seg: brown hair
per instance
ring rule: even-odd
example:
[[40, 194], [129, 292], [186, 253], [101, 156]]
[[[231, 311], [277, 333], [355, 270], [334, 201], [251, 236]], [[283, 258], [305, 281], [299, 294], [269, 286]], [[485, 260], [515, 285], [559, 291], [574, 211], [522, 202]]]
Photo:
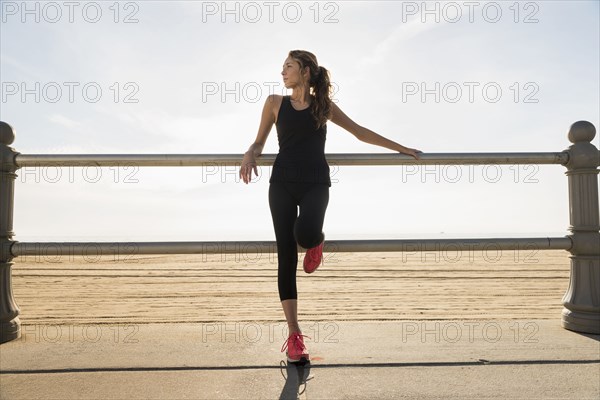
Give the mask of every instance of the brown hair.
[[327, 121], [331, 112], [331, 100], [330, 95], [332, 91], [332, 87], [328, 70], [322, 66], [319, 66], [316, 57], [313, 53], [303, 50], [291, 50], [288, 55], [300, 64], [301, 77], [305, 67], [309, 67], [309, 90], [312, 88], [313, 101], [311, 103], [311, 112], [317, 124], [317, 129], [324, 125]]

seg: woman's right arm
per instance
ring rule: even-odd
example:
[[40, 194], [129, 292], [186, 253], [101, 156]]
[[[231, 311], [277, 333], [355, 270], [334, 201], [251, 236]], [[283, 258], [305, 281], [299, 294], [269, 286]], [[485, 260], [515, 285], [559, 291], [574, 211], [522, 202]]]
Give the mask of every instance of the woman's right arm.
[[268, 136], [275, 122], [274, 111], [275, 95], [269, 95], [265, 101], [262, 112], [261, 120], [256, 139], [250, 146], [248, 150], [244, 155], [239, 175], [247, 185], [252, 180], [252, 169], [258, 177], [258, 172], [255, 159], [261, 155]]

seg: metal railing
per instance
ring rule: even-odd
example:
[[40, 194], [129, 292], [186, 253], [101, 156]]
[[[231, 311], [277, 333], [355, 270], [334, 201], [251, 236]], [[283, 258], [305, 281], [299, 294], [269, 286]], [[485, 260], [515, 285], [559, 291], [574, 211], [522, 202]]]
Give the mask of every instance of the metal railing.
[[[594, 125], [586, 121], [578, 121], [571, 126], [568, 137], [572, 144], [569, 148], [560, 152], [532, 153], [422, 153], [418, 161], [409, 156], [395, 153], [375, 154], [325, 154], [329, 164], [360, 166], [391, 165], [547, 164], [559, 164], [566, 167], [569, 187], [570, 234], [562, 237], [450, 239], [396, 240], [326, 240], [326, 250], [338, 252], [374, 252], [439, 251], [443, 249], [480, 251], [492, 248], [496, 250], [516, 250], [525, 247], [540, 249], [561, 249], [571, 252], [571, 272], [569, 286], [563, 298], [562, 326], [571, 330], [590, 333], [600, 333], [600, 227], [597, 174], [600, 163], [600, 152], [591, 142], [597, 134]], [[276, 243], [272, 241], [155, 242], [120, 242], [116, 243], [96, 242], [19, 242], [13, 240], [14, 183], [17, 169], [25, 167], [66, 166], [212, 166], [239, 165], [243, 154], [95, 154], [87, 155], [68, 154], [58, 155], [36, 154], [20, 154], [10, 147], [15, 137], [12, 126], [0, 121], [0, 162], [1, 166], [0, 225], [0, 344], [20, 337], [19, 309], [12, 294], [11, 277], [12, 259], [16, 257], [44, 255], [51, 248], [54, 255], [88, 255], [90, 248], [103, 254], [218, 254], [243, 252], [248, 253], [276, 253]], [[257, 165], [273, 165], [276, 154], [264, 154], [257, 158]]]

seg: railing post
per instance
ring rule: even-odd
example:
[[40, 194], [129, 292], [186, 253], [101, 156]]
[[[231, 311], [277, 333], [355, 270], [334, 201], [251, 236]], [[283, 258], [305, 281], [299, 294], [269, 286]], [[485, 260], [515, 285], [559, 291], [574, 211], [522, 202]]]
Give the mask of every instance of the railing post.
[[571, 126], [567, 137], [573, 144], [568, 148], [569, 160], [566, 165], [567, 169], [565, 173], [568, 177], [570, 216], [570, 224], [569, 229], [572, 233], [570, 237], [573, 243], [571, 252], [570, 279], [568, 289], [563, 297], [562, 326], [567, 329], [580, 332], [600, 334], [600, 228], [598, 187], [597, 176], [599, 172], [597, 168], [600, 164], [599, 150], [590, 142], [595, 138], [596, 130], [594, 125], [586, 121], [578, 121]]
[[4, 122], [0, 121], [0, 344], [19, 338], [21, 334], [21, 325], [18, 316], [20, 311], [13, 297], [11, 274], [12, 261], [11, 247], [14, 242], [11, 238], [14, 236], [13, 227], [14, 187], [17, 167], [14, 159], [18, 153], [8, 146], [14, 141], [15, 136], [12, 127]]

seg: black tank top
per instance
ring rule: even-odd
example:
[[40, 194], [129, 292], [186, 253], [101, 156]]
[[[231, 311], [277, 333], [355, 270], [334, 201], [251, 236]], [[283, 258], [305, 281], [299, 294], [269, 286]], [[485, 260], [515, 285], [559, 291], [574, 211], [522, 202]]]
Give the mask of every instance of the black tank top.
[[283, 97], [282, 103], [279, 111], [276, 126], [279, 145], [279, 151], [274, 162], [270, 182], [297, 182], [326, 184], [331, 188], [330, 169], [324, 154], [327, 128], [326, 124], [318, 129], [309, 107], [300, 111], [293, 108], [289, 95]]

